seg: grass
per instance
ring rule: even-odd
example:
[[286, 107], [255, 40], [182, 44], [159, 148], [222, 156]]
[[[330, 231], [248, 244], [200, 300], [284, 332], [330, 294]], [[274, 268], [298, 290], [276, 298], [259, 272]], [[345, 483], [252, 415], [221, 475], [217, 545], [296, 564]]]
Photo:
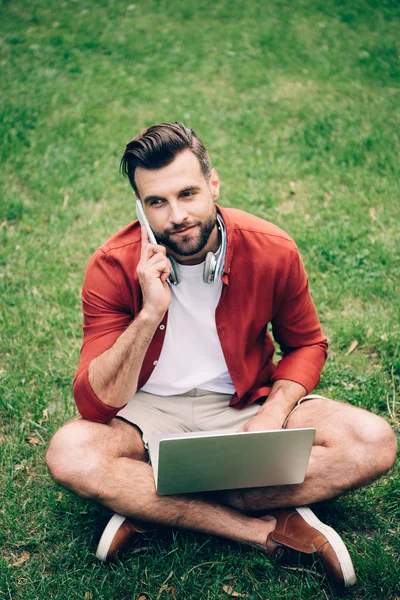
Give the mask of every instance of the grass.
[[[49, 2], [13, 0], [0, 3], [0, 70], [5, 93], [1, 97], [0, 251], [1, 329], [0, 384], [1, 519], [0, 598], [113, 599], [151, 598], [204, 599], [228, 598], [229, 587], [253, 600], [338, 598], [324, 577], [280, 569], [253, 549], [200, 535], [168, 530], [146, 537], [108, 568], [99, 564], [92, 553], [109, 513], [57, 487], [49, 478], [43, 460], [45, 446], [56, 429], [75, 413], [70, 384], [78, 361], [81, 334], [80, 287], [88, 257], [100, 243], [134, 218], [134, 207], [127, 183], [117, 172], [125, 142], [150, 123], [179, 119], [192, 126], [204, 141], [223, 182], [222, 204], [246, 209], [281, 226], [297, 240], [309, 275], [311, 290], [332, 349], [318, 391], [379, 413], [399, 432], [399, 281], [400, 103], [399, 5], [396, 1], [341, 0], [245, 1], [122, 0]], [[358, 585], [345, 596], [359, 600], [394, 600], [400, 593], [400, 491], [398, 461], [390, 473], [372, 485], [352, 492], [321, 508], [324, 517], [348, 542], [358, 575]], [[358, 347], [347, 353], [354, 340]]]

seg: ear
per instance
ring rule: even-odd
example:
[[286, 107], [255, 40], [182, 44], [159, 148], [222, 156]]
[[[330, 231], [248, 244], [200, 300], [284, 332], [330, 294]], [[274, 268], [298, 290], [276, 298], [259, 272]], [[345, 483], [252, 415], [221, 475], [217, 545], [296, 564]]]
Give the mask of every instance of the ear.
[[209, 185], [214, 201], [218, 199], [219, 198], [220, 186], [220, 182], [218, 174], [216, 170], [212, 168], [212, 170], [209, 181]]

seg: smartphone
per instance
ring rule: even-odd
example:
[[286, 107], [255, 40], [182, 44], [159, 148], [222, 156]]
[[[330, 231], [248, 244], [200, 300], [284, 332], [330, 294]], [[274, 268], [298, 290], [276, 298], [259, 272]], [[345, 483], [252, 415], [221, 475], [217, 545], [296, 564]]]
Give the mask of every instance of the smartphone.
[[[136, 200], [136, 211], [138, 219], [141, 225], [144, 226], [147, 232], [149, 239], [152, 244], [158, 244], [158, 243], [148, 221], [143, 208], [141, 200]], [[180, 282], [179, 274], [179, 270], [176, 262], [171, 256], [167, 256], [171, 264], [171, 273], [167, 280], [168, 283], [172, 285], [176, 285]]]
[[138, 219], [141, 225], [144, 226], [148, 234], [150, 242], [153, 244], [157, 244], [157, 242], [154, 234], [151, 228], [143, 209], [142, 203], [140, 200], [136, 200], [136, 211]]

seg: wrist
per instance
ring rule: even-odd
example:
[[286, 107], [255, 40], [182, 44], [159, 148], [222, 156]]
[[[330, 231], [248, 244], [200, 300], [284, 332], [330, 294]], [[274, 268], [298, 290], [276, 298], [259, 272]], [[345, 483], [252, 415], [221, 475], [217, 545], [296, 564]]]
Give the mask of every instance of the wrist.
[[153, 326], [155, 329], [159, 325], [165, 315], [166, 311], [158, 311], [151, 307], [143, 306], [141, 310], [136, 317], [135, 321], [140, 320], [144, 325], [148, 325], [149, 327]]
[[285, 401], [280, 401], [279, 398], [273, 399], [270, 402], [268, 398], [261, 407], [259, 411], [258, 415], [265, 417], [269, 416], [273, 416], [274, 418], [281, 419], [283, 422], [287, 415], [293, 407], [292, 404]]
[[269, 395], [263, 405], [261, 411], [268, 413], [272, 413], [278, 415], [283, 415], [285, 419], [287, 415], [294, 407], [300, 398], [307, 394], [307, 390], [301, 384], [288, 380], [277, 380], [274, 384]]

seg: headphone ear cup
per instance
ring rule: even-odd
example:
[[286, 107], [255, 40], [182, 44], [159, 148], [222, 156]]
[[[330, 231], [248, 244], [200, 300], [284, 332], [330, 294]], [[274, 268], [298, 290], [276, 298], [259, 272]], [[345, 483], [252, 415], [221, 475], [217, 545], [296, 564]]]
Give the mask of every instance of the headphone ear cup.
[[172, 256], [168, 255], [168, 258], [171, 264], [171, 268], [170, 279], [174, 285], [175, 285], [179, 284], [181, 280], [178, 263], [177, 262]]
[[208, 284], [214, 282], [216, 265], [217, 261], [214, 253], [210, 252], [206, 255], [203, 272], [203, 282]]

